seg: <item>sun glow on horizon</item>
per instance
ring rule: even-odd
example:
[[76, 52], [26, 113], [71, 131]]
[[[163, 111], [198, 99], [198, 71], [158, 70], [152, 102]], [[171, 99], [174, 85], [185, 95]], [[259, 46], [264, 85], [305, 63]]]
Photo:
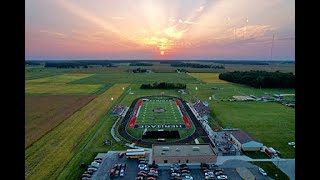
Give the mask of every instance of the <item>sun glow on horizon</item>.
[[[73, 0], [37, 1], [38, 5], [34, 6], [36, 0], [30, 0], [26, 9], [26, 57], [56, 57], [75, 58], [85, 56], [103, 58], [108, 57], [117, 59], [126, 58], [158, 58], [161, 54], [161, 58], [244, 58], [257, 57], [261, 59], [270, 57], [270, 50], [273, 34], [275, 34], [276, 59], [294, 57], [294, 43], [291, 41], [295, 39], [294, 20], [294, 2], [289, 4], [284, 0], [257, 1], [251, 0], [240, 0], [218, 1], [201, 0], [197, 1], [189, 0], [175, 0], [171, 1], [151, 0], [123, 1], [101, 0]], [[273, 17], [280, 12], [284, 14], [278, 19]], [[256, 9], [252, 11], [252, 7], [260, 8], [261, 12]], [[276, 5], [280, 9], [273, 9]], [[270, 14], [271, 9], [274, 13]], [[60, 12], [55, 14], [52, 12]]]

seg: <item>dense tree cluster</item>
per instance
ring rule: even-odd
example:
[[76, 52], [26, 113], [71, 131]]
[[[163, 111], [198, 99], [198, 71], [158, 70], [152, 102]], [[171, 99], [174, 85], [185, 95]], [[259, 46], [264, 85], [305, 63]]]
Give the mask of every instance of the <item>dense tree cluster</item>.
[[146, 73], [149, 71], [146, 69], [138, 68], [131, 71], [134, 73]]
[[130, 63], [129, 66], [153, 66], [153, 64], [149, 63]]
[[228, 81], [232, 82], [246, 85], [257, 88], [295, 88], [295, 75], [292, 73], [282, 73], [278, 71], [274, 72], [260, 71], [236, 71], [232, 72], [229, 72], [223, 73], [219, 75], [219, 79]]
[[165, 82], [157, 83], [158, 82], [151, 84], [142, 84], [140, 88], [143, 89], [186, 89], [186, 84], [176, 83], [167, 83]]
[[220, 69], [224, 69], [224, 66], [220, 66], [209, 64], [210, 65], [203, 64], [187, 63], [172, 63], [171, 66], [174, 67], [184, 67], [199, 68], [207, 68]]
[[25, 61], [25, 65], [41, 65], [40, 62], [32, 61]]
[[45, 62], [45, 67], [49, 67], [64, 68], [88, 68], [88, 66], [93, 65], [100, 65], [104, 67], [116, 67], [113, 64], [107, 61], [99, 60], [78, 60], [76, 61], [56, 61], [48, 62], [50, 61]]

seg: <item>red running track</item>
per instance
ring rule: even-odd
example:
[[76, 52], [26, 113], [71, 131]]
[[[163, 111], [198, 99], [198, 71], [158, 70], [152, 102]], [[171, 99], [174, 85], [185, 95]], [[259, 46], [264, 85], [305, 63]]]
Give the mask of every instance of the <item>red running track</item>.
[[133, 117], [130, 122], [129, 127], [130, 128], [134, 128], [136, 121], [136, 117]]
[[[134, 117], [130, 120], [129, 127], [130, 128], [134, 128], [136, 121], [137, 117], [136, 116]], [[137, 105], [137, 109], [139, 109], [139, 108], [142, 104], [142, 100], [139, 100]]]
[[185, 124], [186, 128], [191, 128], [191, 125], [187, 117], [185, 116], [183, 116], [183, 120]]

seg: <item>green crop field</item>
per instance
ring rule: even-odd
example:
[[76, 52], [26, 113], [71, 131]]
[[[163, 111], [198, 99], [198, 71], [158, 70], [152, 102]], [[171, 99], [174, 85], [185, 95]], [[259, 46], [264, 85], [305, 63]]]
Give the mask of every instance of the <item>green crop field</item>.
[[76, 95], [89, 94], [93, 94], [100, 90], [100, 89], [104, 87], [103, 85], [99, 84], [75, 84], [55, 83], [30, 83], [26, 82], [25, 92], [26, 94], [30, 94], [47, 95], [58, 95], [71, 94]]
[[[144, 101], [141, 107], [141, 109], [137, 119], [136, 124], [150, 125], [165, 124], [182, 124], [184, 123], [182, 119], [178, 109], [174, 101], [158, 100], [160, 101], [154, 100]], [[152, 111], [156, 108], [161, 108], [165, 109], [165, 112], [160, 113], [154, 112]]]
[[188, 74], [180, 73], [128, 73], [111, 73], [109, 74], [97, 74], [89, 77], [74, 81], [71, 83], [78, 84], [94, 84], [115, 83], [149, 83], [160, 82], [181, 83], [201, 83], [196, 78], [186, 75]]
[[187, 74], [198, 79], [205, 82], [210, 83], [228, 83], [227, 81], [221, 80], [219, 78], [219, 73], [189, 73]]
[[94, 74], [63, 74], [61, 75], [53, 76], [42, 78], [30, 80], [27, 81], [28, 84], [28, 82], [37, 83], [66, 83], [70, 82], [84, 78], [86, 78], [91, 76]]

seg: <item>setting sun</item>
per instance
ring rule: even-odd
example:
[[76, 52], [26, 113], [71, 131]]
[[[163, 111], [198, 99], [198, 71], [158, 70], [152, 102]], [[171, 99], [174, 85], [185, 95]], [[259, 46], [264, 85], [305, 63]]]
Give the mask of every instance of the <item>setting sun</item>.
[[164, 51], [160, 51], [160, 53], [162, 56], [166, 53]]

